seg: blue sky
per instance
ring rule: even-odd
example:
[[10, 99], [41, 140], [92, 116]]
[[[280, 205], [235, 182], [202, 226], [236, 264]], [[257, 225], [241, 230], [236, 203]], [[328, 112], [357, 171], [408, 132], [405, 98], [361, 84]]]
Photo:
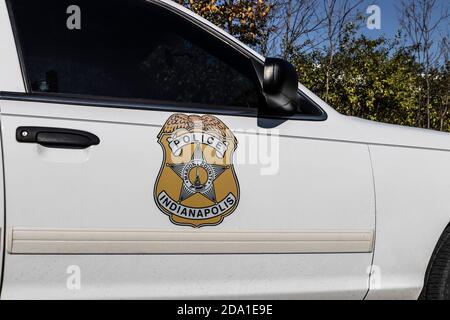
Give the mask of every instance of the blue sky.
[[[401, 28], [400, 24], [401, 8], [401, 0], [364, 0], [362, 5], [358, 8], [360, 13], [362, 13], [367, 19], [371, 14], [366, 12], [370, 5], [376, 5], [380, 8], [381, 18], [381, 29], [370, 29], [364, 25], [359, 31], [359, 32], [372, 39], [382, 37], [389, 39], [393, 39]], [[439, 44], [444, 34], [449, 35], [450, 31], [450, 18], [449, 18], [441, 24], [441, 32], [436, 32], [434, 44], [433, 46], [435, 50], [440, 50]], [[436, 0], [436, 4], [435, 11], [433, 15], [433, 23], [442, 14], [442, 8], [446, 7], [448, 8], [450, 4], [450, 0]], [[318, 39], [323, 39], [325, 30], [322, 28], [315, 34], [313, 34], [313, 38]], [[279, 43], [276, 42], [274, 55], [279, 54], [280, 47]], [[302, 37], [299, 42], [306, 41], [306, 37]], [[325, 44], [319, 42], [319, 47]], [[403, 34], [404, 40], [406, 35], [406, 31]], [[309, 50], [308, 46], [306, 46], [305, 51]], [[420, 1], [418, 0], [405, 0], [408, 1]], [[405, 43], [401, 43], [408, 45], [409, 42]], [[323, 5], [322, 1], [318, 2]]]
[[394, 36], [399, 28], [399, 21], [398, 13], [396, 7], [400, 5], [400, 1], [390, 0], [379, 0], [375, 1], [369, 1], [363, 6], [366, 7], [371, 4], [375, 4], [379, 6], [381, 10], [381, 30], [369, 30], [368, 28], [364, 28], [365, 34], [372, 37], [376, 37], [380, 36], [384, 34], [388, 37]]
[[[381, 10], [381, 30], [370, 30], [365, 27], [363, 33], [371, 37], [376, 37], [384, 35], [387, 37], [394, 37], [400, 27], [399, 22], [399, 12], [401, 1], [399, 0], [374, 0], [372, 1], [366, 1], [362, 10], [365, 12], [368, 5], [375, 4], [379, 6]], [[441, 9], [444, 5], [449, 3], [449, 0], [437, 0], [437, 9], [434, 15], [434, 18], [438, 17], [441, 11]], [[447, 29], [448, 27], [448, 21], [447, 23]]]

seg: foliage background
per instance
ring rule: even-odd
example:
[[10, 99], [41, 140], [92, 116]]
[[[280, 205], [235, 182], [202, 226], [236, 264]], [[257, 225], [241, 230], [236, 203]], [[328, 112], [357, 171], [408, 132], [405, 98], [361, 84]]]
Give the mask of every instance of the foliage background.
[[450, 110], [449, 99], [450, 87], [449, 32], [450, 28], [449, 1], [427, 0], [399, 0], [397, 8], [400, 27], [395, 37], [368, 38], [361, 30], [367, 26], [369, 16], [365, 9], [371, 4], [363, 0], [176, 0], [181, 4], [201, 15], [267, 56], [279, 56], [289, 60], [298, 70], [300, 81], [341, 113], [377, 121], [418, 127], [450, 132]]

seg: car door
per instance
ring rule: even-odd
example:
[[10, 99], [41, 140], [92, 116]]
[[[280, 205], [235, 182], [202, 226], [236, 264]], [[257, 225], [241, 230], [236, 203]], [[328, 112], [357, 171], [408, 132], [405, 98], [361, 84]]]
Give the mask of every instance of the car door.
[[374, 191], [368, 149], [365, 145], [323, 138], [322, 132], [330, 132], [337, 124], [304, 93], [300, 94], [301, 108], [296, 116], [280, 120], [259, 117], [258, 111], [264, 104], [258, 72], [262, 64], [243, 49], [232, 46], [211, 31], [203, 29], [178, 12], [161, 7], [159, 2], [129, 1], [38, 1], [10, 0], [8, 5], [12, 14], [27, 87], [27, 93], [4, 92], [0, 101], [5, 173], [8, 241], [2, 298], [363, 298], [368, 289], [368, 272], [372, 260], [374, 220]]

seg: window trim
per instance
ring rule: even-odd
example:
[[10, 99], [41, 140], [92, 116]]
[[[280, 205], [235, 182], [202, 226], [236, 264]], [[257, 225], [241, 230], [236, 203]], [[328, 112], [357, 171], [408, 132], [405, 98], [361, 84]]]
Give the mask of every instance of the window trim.
[[27, 93], [9, 92], [5, 91], [0, 93], [0, 100], [58, 104], [67, 105], [96, 107], [124, 109], [170, 112], [184, 112], [196, 114], [205, 114], [229, 116], [246, 117], [268, 119], [312, 121], [317, 122], [327, 120], [319, 116], [302, 114], [298, 114], [288, 117], [284, 116], [264, 115], [260, 115], [257, 109], [251, 109], [244, 107], [237, 107], [197, 104], [180, 103], [167, 101], [153, 101], [145, 99], [134, 99], [136, 100], [106, 97], [99, 97], [51, 93]]
[[16, 51], [18, 55], [20, 70], [21, 68], [21, 73], [24, 83], [25, 90], [27, 93], [30, 92], [31, 85], [30, 84], [29, 79], [24, 62], [23, 55], [23, 51], [18, 34], [16, 21], [13, 10], [12, 11], [11, 2], [13, 0], [6, 0], [6, 5], [11, 26], [13, 34], [14, 42], [16, 47]]
[[[145, 99], [134, 99], [111, 97], [106, 97], [83, 95], [79, 95], [60, 93], [35, 93], [31, 91], [30, 81], [27, 73], [23, 56], [23, 50], [17, 30], [16, 22], [11, 5], [11, 0], [6, 0], [6, 4], [11, 24], [22, 75], [25, 87], [25, 93], [13, 92], [0, 92], [0, 100], [20, 101], [33, 102], [63, 104], [83, 106], [101, 107], [127, 109], [173, 112], [187, 112], [205, 114], [260, 118], [290, 120], [313, 121], [326, 121], [329, 117], [323, 108], [322, 108], [306, 94], [299, 89], [298, 94], [307, 99], [320, 113], [320, 115], [297, 114], [290, 116], [260, 115], [258, 108], [252, 109], [245, 107], [240, 107], [199, 104], [181, 103], [166, 101], [160, 101]], [[146, 3], [155, 5], [176, 15], [200, 28], [226, 45], [237, 51], [245, 57], [252, 63], [255, 74], [255, 78], [258, 78], [258, 72], [255, 63], [260, 65], [264, 63], [260, 58], [236, 43], [230, 40], [212, 27], [202, 23], [193, 17], [163, 2], [151, 0], [142, 0]]]

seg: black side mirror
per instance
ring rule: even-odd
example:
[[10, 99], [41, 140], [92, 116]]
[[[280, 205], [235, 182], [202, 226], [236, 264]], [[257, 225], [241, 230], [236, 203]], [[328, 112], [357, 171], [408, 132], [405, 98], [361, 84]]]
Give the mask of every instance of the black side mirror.
[[283, 59], [273, 58], [266, 58], [264, 70], [263, 89], [263, 93], [266, 99], [268, 111], [269, 113], [286, 115], [293, 114], [297, 111], [298, 87], [298, 75], [293, 65]]

